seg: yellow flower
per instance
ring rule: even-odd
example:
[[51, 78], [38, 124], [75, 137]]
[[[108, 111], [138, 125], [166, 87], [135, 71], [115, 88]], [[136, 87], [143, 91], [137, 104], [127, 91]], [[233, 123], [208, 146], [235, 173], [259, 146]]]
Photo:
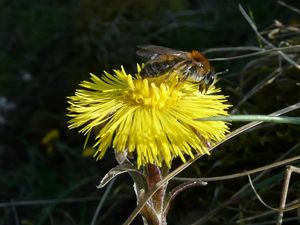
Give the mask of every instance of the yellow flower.
[[53, 153], [54, 149], [55, 142], [58, 140], [60, 135], [59, 134], [59, 130], [57, 129], [53, 129], [51, 130], [45, 134], [41, 141], [41, 144], [47, 147], [47, 154], [49, 154]]
[[86, 158], [91, 157], [95, 154], [96, 150], [95, 149], [91, 147], [88, 147], [84, 149], [82, 153], [82, 156]]
[[[118, 152], [127, 151], [136, 155], [138, 168], [149, 163], [161, 166], [164, 161], [169, 168], [173, 158], [178, 157], [185, 163], [185, 155], [193, 157], [195, 153], [208, 154], [207, 146], [224, 138], [228, 128], [226, 123], [221, 121], [196, 121], [195, 118], [226, 115], [230, 105], [226, 104], [226, 99], [214, 85], [210, 86], [206, 92], [199, 92], [197, 83], [186, 82], [178, 82], [178, 74], [174, 73], [152, 78], [142, 79], [139, 75], [133, 76], [126, 73], [122, 66], [121, 70], [114, 70], [113, 75], [106, 72], [100, 77], [91, 74], [91, 81], [84, 81], [79, 85], [84, 88], [76, 90], [75, 96], [69, 97], [69, 112], [68, 116], [72, 117], [69, 122], [69, 128], [82, 127], [80, 131], [89, 137], [90, 132], [96, 129], [96, 142], [93, 147], [97, 149], [95, 156], [100, 160], [110, 146]], [[138, 73], [142, 70], [138, 64]]]

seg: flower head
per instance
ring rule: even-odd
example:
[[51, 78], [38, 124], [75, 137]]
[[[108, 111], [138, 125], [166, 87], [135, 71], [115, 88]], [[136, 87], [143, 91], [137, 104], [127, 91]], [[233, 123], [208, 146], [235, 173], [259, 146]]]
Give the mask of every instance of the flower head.
[[[118, 152], [136, 153], [138, 167], [143, 166], [149, 163], [161, 166], [164, 161], [169, 168], [173, 158], [180, 157], [184, 163], [186, 154], [193, 158], [194, 153], [209, 154], [207, 148], [208, 144], [222, 140], [228, 130], [227, 124], [222, 121], [196, 121], [195, 118], [226, 115], [230, 105], [226, 104], [226, 99], [214, 85], [210, 86], [206, 92], [199, 92], [198, 84], [179, 80], [180, 75], [175, 72], [158, 77], [143, 79], [138, 75], [134, 76], [126, 73], [122, 66], [121, 70], [114, 70], [113, 75], [106, 72], [99, 78], [91, 73], [91, 81], [84, 81], [79, 85], [84, 88], [76, 90], [75, 96], [69, 97], [69, 104], [70, 128], [82, 127], [80, 131], [89, 136], [92, 130], [97, 130], [95, 147], [97, 150], [95, 155], [98, 159], [102, 158], [109, 147], [113, 148]], [[138, 65], [138, 72], [142, 69]]]

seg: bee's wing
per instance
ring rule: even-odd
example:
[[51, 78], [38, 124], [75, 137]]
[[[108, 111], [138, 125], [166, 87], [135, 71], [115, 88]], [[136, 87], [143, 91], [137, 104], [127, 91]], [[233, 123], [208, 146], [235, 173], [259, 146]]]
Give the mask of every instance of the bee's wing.
[[137, 55], [141, 56], [141, 57], [153, 60], [158, 59], [160, 56], [165, 55], [169, 55], [176, 56], [182, 58], [184, 58], [187, 54], [187, 52], [181, 51], [176, 50], [165, 47], [154, 45], [146, 45], [144, 46], [138, 46]]

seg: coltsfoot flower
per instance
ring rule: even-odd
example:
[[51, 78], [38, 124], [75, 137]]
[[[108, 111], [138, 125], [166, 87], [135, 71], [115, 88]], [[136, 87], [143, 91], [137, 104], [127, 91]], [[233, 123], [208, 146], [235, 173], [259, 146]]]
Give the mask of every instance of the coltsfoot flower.
[[[128, 152], [136, 155], [138, 167], [148, 164], [155, 164], [160, 167], [164, 161], [169, 168], [173, 158], [180, 157], [184, 163], [186, 154], [193, 158], [195, 153], [210, 154], [207, 149], [208, 145], [223, 139], [228, 131], [228, 125], [222, 121], [195, 121], [196, 118], [228, 115], [227, 111], [230, 105], [226, 103], [226, 96], [219, 94], [221, 90], [211, 85], [206, 92], [200, 92], [197, 84], [186, 81], [178, 82], [179, 75], [175, 72], [158, 77], [143, 79], [138, 75], [134, 76], [126, 73], [123, 67], [119, 70], [114, 70], [112, 74], [105, 72], [101, 77], [91, 74], [91, 81], [83, 81], [80, 85], [83, 89], [77, 89], [74, 96], [69, 97], [68, 116], [72, 117], [69, 122], [69, 129], [81, 127], [81, 132], [88, 136], [92, 131], [96, 131], [96, 142], [93, 147], [97, 149], [95, 156], [100, 160], [111, 146], [118, 152]], [[137, 72], [141, 70], [140, 65]]]

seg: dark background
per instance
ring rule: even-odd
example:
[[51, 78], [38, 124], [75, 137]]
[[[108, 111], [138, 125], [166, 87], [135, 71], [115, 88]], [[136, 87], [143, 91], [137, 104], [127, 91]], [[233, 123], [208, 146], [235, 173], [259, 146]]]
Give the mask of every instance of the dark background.
[[[143, 0], [71, 0], [67, 1], [51, 0], [0, 0], [0, 207], [0, 224], [90, 224], [104, 189], [98, 190], [96, 186], [107, 171], [116, 165], [112, 151], [108, 151], [103, 160], [97, 162], [91, 157], [83, 157], [83, 145], [85, 138], [75, 130], [68, 130], [66, 113], [67, 103], [66, 96], [72, 96], [80, 81], [89, 79], [90, 72], [100, 75], [103, 70], [111, 71], [123, 65], [133, 73], [137, 63], [142, 61], [135, 55], [136, 45], [152, 43], [182, 50], [196, 49], [201, 51], [211, 48], [241, 46], [265, 47], [255, 34], [238, 9], [239, 2], [250, 15], [267, 39], [275, 19], [281, 21], [286, 32], [281, 32], [269, 42], [277, 46], [295, 45], [299, 43], [299, 31], [289, 31], [288, 26], [299, 27], [300, 14], [280, 5], [277, 1], [181, 0]], [[222, 76], [219, 83], [237, 114], [267, 114], [295, 103], [299, 101], [299, 71], [282, 59], [283, 72], [271, 82], [256, 90], [244, 103], [240, 102], [253, 88], [280, 66], [278, 56], [263, 56], [230, 61], [214, 62], [216, 72], [229, 68], [229, 73]], [[223, 175], [251, 169], [275, 162], [282, 156], [286, 158], [299, 154], [299, 126], [266, 124], [255, 130], [241, 135], [217, 149], [212, 156], [204, 156], [180, 175], [200, 177]], [[199, 220], [208, 216], [207, 224], [233, 224], [236, 220], [270, 211], [257, 200], [250, 188], [236, 198], [222, 205], [248, 182], [246, 177], [228, 181], [211, 182], [207, 187], [193, 188], [180, 195], [171, 210], [168, 219], [170, 224], [202, 224]], [[104, 202], [97, 220], [97, 224], [122, 224], [133, 210], [136, 204], [131, 180], [128, 175], [121, 175], [115, 182]], [[264, 201], [275, 207], [279, 205], [284, 166], [269, 172], [255, 184]], [[293, 175], [288, 201], [299, 199], [300, 192], [299, 175]], [[271, 214], [238, 224], [250, 224], [274, 221], [276, 214]], [[215, 52], [207, 54], [208, 58], [234, 56], [242, 52]], [[284, 216], [292, 220], [284, 224], [296, 224], [299, 217], [294, 210]], [[299, 9], [300, 1], [284, 1]], [[235, 122], [231, 129], [243, 125]], [[299, 110], [288, 115], [299, 116]], [[299, 62], [299, 55], [294, 54], [294, 60]], [[142, 224], [138, 217], [133, 224]]]

